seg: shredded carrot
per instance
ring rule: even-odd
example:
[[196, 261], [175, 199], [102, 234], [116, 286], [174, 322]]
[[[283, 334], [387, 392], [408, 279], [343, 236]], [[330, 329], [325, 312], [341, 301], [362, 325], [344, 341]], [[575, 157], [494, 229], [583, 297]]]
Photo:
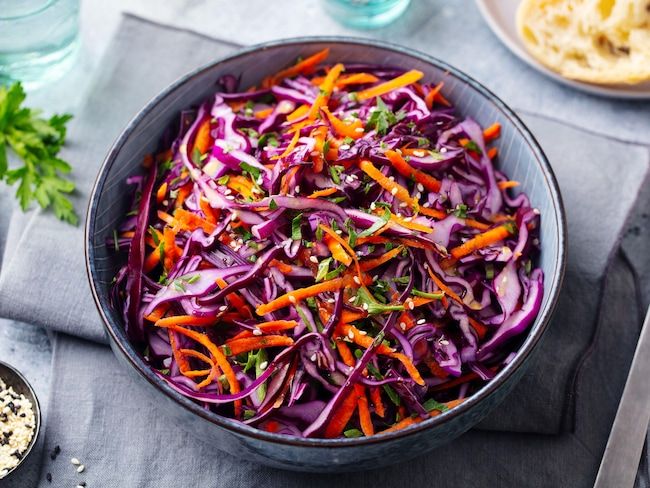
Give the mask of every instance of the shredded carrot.
[[176, 316], [171, 316], [163, 318], [156, 321], [154, 325], [158, 327], [168, 327], [185, 325], [192, 326], [201, 326], [212, 325], [215, 323], [215, 319], [212, 317], [199, 317], [188, 315], [180, 315]]
[[493, 148], [488, 149], [487, 155], [489, 159], [493, 160], [498, 154], [498, 149], [495, 147], [491, 147]]
[[405, 228], [425, 233], [429, 233], [434, 232], [432, 228], [426, 225], [415, 222], [407, 218], [399, 217], [391, 213], [390, 220]]
[[501, 125], [497, 122], [488, 127], [483, 131], [483, 136], [486, 143], [492, 141], [500, 136], [501, 129]]
[[194, 143], [194, 149], [197, 149], [201, 155], [207, 153], [210, 148], [213, 144], [213, 140], [211, 134], [210, 118], [206, 118], [199, 126], [197, 131], [196, 136]]
[[228, 355], [237, 355], [248, 351], [272, 347], [289, 346], [293, 344], [293, 339], [289, 337], [280, 335], [268, 335], [266, 336], [257, 336], [229, 341], [226, 341], [227, 349], [229, 349]]
[[337, 192], [339, 190], [336, 188], [332, 187], [325, 189], [316, 191], [309, 195], [308, 194], [308, 198], [312, 198], [312, 199], [329, 196]]
[[343, 247], [340, 243], [333, 239], [328, 235], [324, 236], [324, 241], [330, 251], [333, 258], [343, 264], [349, 266], [352, 262], [352, 258], [345, 251]]
[[355, 84], [362, 84], [375, 83], [379, 80], [377, 77], [371, 74], [361, 72], [363, 73], [355, 73], [347, 75], [341, 76], [337, 82], [337, 87], [342, 87]]
[[204, 354], [200, 352], [193, 349], [179, 349], [179, 352], [185, 355], [191, 356], [201, 360], [212, 366], [214, 365], [214, 361]]
[[300, 137], [301, 129], [305, 126], [307, 122], [303, 121], [304, 122], [298, 122], [292, 127], [293, 134], [292, 138], [290, 142], [283, 152], [283, 153], [278, 156], [275, 156], [271, 159], [280, 159], [285, 157], [292, 152], [296, 145]]
[[403, 247], [399, 246], [391, 250], [376, 258], [370, 259], [360, 262], [360, 266], [362, 271], [369, 271], [378, 267], [399, 255], [402, 251]]
[[344, 122], [331, 113], [327, 107], [323, 106], [321, 109], [327, 117], [335, 133], [340, 137], [348, 137], [355, 140], [362, 137], [364, 135], [363, 124], [359, 118], [348, 124]]
[[172, 353], [181, 373], [191, 370], [189, 362], [185, 356], [180, 353], [174, 332], [170, 329], [168, 329], [168, 334], [171, 350], [172, 348]]
[[427, 366], [432, 374], [437, 377], [442, 379], [448, 377], [449, 375], [439, 364], [433, 357], [429, 356], [424, 358], [424, 361]]
[[164, 270], [170, 270], [175, 263], [182, 254], [182, 249], [176, 245], [176, 234], [171, 227], [165, 226], [163, 233], [164, 262]]
[[427, 268], [428, 274], [438, 287], [442, 291], [448, 296], [457, 302], [463, 305], [462, 299], [436, 275], [433, 272], [428, 266]]
[[293, 329], [298, 325], [298, 322], [294, 320], [275, 320], [273, 321], [263, 322], [256, 325], [258, 329], [264, 332], [276, 332]]
[[381, 393], [379, 387], [370, 387], [369, 390], [372, 403], [375, 409], [375, 412], [378, 416], [383, 418], [385, 415], [385, 407], [381, 398]]
[[158, 218], [162, 220], [164, 222], [171, 226], [173, 226], [177, 223], [173, 216], [163, 211], [159, 210], [158, 209], [157, 214]]
[[406, 331], [410, 330], [412, 328], [416, 325], [416, 322], [412, 315], [408, 312], [404, 311], [400, 316], [398, 323], [400, 324], [400, 328], [402, 328], [402, 323], [403, 325], [403, 330]]
[[203, 229], [208, 234], [210, 234], [216, 230], [216, 226], [205, 219], [201, 218], [196, 214], [178, 207], [174, 212], [175, 228], [177, 227], [181, 230], [193, 231], [199, 228]]
[[324, 435], [325, 438], [332, 438], [339, 437], [354, 413], [358, 404], [358, 400], [355, 391], [351, 391], [344, 400], [332, 417], [325, 430]]
[[380, 432], [383, 433], [388, 433], [396, 431], [401, 430], [409, 426], [420, 422], [425, 419], [418, 417], [414, 417], [410, 416], [412, 417], [407, 417], [398, 422], [389, 428], [386, 429]]
[[264, 80], [263, 87], [266, 88], [278, 83], [284, 79], [296, 76], [300, 74], [309, 74], [315, 70], [315, 67], [327, 58], [329, 54], [329, 48], [326, 48], [298, 62], [294, 65], [290, 67], [280, 71], [274, 75]]
[[252, 198], [254, 186], [251, 180], [247, 178], [242, 175], [233, 175], [229, 177], [226, 186], [232, 190], [240, 194], [246, 198]]
[[[237, 293], [233, 292], [234, 293], [229, 293], [226, 297], [226, 299], [232, 306], [235, 309], [242, 315], [246, 316], [248, 318], [252, 318], [252, 313], [250, 308], [244, 300]], [[224, 279], [219, 277], [215, 281], [220, 288], [223, 289], [227, 286], [227, 284]]]
[[217, 224], [219, 220], [220, 214], [220, 210], [212, 208], [209, 202], [203, 198], [199, 198], [199, 204], [201, 209], [207, 221], [213, 224]]
[[286, 117], [287, 121], [292, 122], [300, 118], [305, 115], [309, 112], [310, 106], [305, 104], [303, 104], [297, 108]]
[[488, 327], [475, 319], [471, 317], [468, 317], [469, 322], [472, 327], [475, 331], [478, 337], [478, 338], [482, 340], [484, 338], [488, 331]]
[[143, 270], [148, 273], [154, 269], [160, 262], [161, 252], [159, 247], [155, 247], [151, 252], [145, 259], [143, 265]]
[[150, 314], [144, 317], [146, 321], [147, 320], [151, 322], [155, 322], [161, 319], [166, 314], [169, 309], [171, 305], [165, 302], [156, 307]]
[[[176, 332], [178, 332], [194, 340], [208, 349], [208, 350], [215, 359], [218, 365], [225, 375], [230, 387], [230, 392], [234, 394], [240, 392], [240, 386], [234, 371], [226, 357], [219, 348], [209, 339], [207, 335], [198, 332], [174, 325], [170, 325], [170, 329]], [[236, 400], [234, 404], [235, 417], [239, 417], [241, 413], [242, 400]]]
[[356, 96], [358, 100], [362, 101], [383, 95], [399, 88], [407, 86], [420, 80], [423, 76], [422, 72], [415, 70], [411, 70], [391, 80], [369, 88], [356, 93]]
[[429, 91], [425, 97], [425, 102], [428, 108], [431, 109], [436, 101], [444, 103], [441, 98], [446, 101], [442, 96], [440, 92], [444, 85], [444, 82], [440, 82], [433, 88]]
[[268, 107], [268, 108], [260, 110], [254, 113], [254, 116], [259, 119], [264, 119], [268, 117], [273, 111], [273, 107]]
[[372, 421], [364, 385], [358, 384], [354, 384], [354, 391], [357, 398], [358, 413], [361, 429], [365, 436], [369, 436], [374, 435], [374, 427]]
[[459, 259], [470, 254], [475, 251], [500, 241], [508, 237], [511, 233], [508, 225], [502, 225], [477, 235], [460, 245], [454, 248], [450, 252], [451, 256], [456, 259]]
[[510, 180], [508, 181], [501, 181], [496, 185], [500, 188], [498, 189], [504, 190], [515, 187], [519, 186], [520, 183], [516, 181]]
[[276, 267], [281, 273], [286, 274], [291, 272], [292, 270], [292, 266], [285, 263], [279, 260], [273, 259], [269, 264], [269, 266]]
[[351, 276], [347, 275], [345, 277], [337, 278], [310, 286], [291, 291], [265, 304], [260, 305], [256, 309], [256, 313], [261, 316], [289, 306], [310, 297], [319, 295], [319, 294], [338, 290], [345, 287], [357, 286]]
[[388, 159], [398, 172], [407, 178], [412, 179], [421, 184], [428, 190], [436, 193], [440, 191], [441, 184], [439, 180], [429, 175], [410, 166], [402, 156], [397, 151], [387, 150], [385, 153]]
[[165, 180], [160, 186], [156, 194], [156, 199], [158, 204], [161, 204], [164, 200], [166, 196], [167, 192], [168, 186], [167, 182]]
[[332, 67], [327, 74], [323, 82], [319, 87], [320, 91], [309, 111], [308, 116], [308, 120], [314, 120], [318, 114], [321, 107], [327, 106], [331, 94], [338, 78], [344, 69], [344, 65], [339, 63]]
[[[398, 360], [403, 364], [409, 375], [415, 382], [421, 385], [424, 385], [424, 381], [410, 359], [401, 353], [397, 353], [391, 348], [383, 344], [376, 345], [375, 351], [379, 354], [386, 355]], [[352, 325], [344, 324], [339, 324], [337, 328], [341, 330], [341, 335], [350, 339], [356, 344], [367, 349], [373, 344], [374, 338], [361, 334], [361, 331]]]

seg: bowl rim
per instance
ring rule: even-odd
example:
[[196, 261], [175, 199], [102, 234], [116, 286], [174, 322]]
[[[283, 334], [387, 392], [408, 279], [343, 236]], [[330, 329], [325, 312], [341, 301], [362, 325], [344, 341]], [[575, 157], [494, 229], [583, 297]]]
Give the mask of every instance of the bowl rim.
[[[6, 480], [10, 478], [13, 473], [17, 472], [32, 452], [35, 445], [36, 445], [41, 428], [42, 420], [42, 414], [38, 398], [34, 389], [30, 383], [23, 374], [14, 366], [4, 361], [0, 360], [0, 366], [4, 367], [12, 371], [21, 382], [26, 386], [32, 397], [30, 400], [33, 404], [34, 415], [35, 419], [34, 433], [27, 448], [23, 454], [17, 465], [10, 469], [6, 475], [2, 478], [0, 480]], [[10, 387], [14, 385], [6, 385]]]
[[[235, 434], [281, 445], [320, 448], [342, 448], [384, 443], [438, 426], [462, 415], [489, 397], [519, 369], [534, 350], [547, 328], [557, 304], [565, 273], [567, 248], [567, 227], [565, 211], [558, 183], [549, 161], [532, 133], [515, 113], [497, 96], [482, 84], [463, 72], [443, 61], [419, 51], [389, 42], [346, 36], [307, 36], [281, 39], [265, 42], [238, 49], [233, 53], [203, 65], [183, 75], [152, 98], [130, 121], [114, 142], [102, 163], [90, 194], [84, 232], [84, 250], [87, 275], [94, 301], [113, 346], [117, 346], [124, 357], [140, 376], [178, 405], [207, 421]], [[558, 258], [552, 275], [556, 280], [549, 292], [549, 298], [545, 307], [541, 310], [516, 355], [495, 377], [457, 407], [398, 431], [368, 437], [327, 439], [319, 438], [302, 438], [270, 433], [203, 409], [191, 399], [182, 396], [151, 371], [151, 367], [141, 359], [125, 336], [122, 326], [112, 322], [105, 312], [95, 284], [94, 250], [90, 239], [93, 234], [98, 201], [108, 172], [125, 143], [147, 115], [177, 89], [192, 79], [220, 65], [245, 56], [257, 51], [292, 46], [303, 46], [311, 44], [340, 44], [372, 47], [394, 52], [414, 58], [436, 67], [470, 86], [496, 107], [513, 125], [523, 138], [535, 157], [551, 195], [551, 203], [557, 217], [558, 227]]]

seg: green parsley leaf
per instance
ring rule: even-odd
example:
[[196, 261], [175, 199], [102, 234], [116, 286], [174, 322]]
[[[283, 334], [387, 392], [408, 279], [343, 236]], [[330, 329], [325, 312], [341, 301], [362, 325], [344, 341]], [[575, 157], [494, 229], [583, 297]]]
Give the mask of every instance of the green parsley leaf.
[[479, 155], [482, 155], [482, 152], [480, 148], [476, 142], [472, 140], [469, 140], [464, 146], [465, 149], [476, 153]]
[[323, 237], [323, 231], [321, 226], [319, 225], [316, 229], [315, 233], [315, 237], [318, 242], [322, 241]]
[[319, 262], [318, 267], [316, 278], [315, 277], [316, 282], [319, 282], [323, 280], [328, 273], [330, 264], [333, 258], [329, 257]]
[[411, 294], [415, 296], [437, 300], [441, 299], [445, 296], [443, 292], [436, 293], [424, 292], [413, 288], [411, 292]]
[[269, 205], [269, 209], [274, 210], [278, 208], [278, 206], [274, 199], [271, 199]]
[[274, 147], [278, 147], [279, 145], [276, 134], [271, 132], [272, 133], [266, 133], [261, 136], [258, 141], [258, 147], [263, 148], [266, 146]]
[[467, 216], [468, 206], [464, 204], [457, 204], [453, 211], [452, 212], [456, 217], [461, 218], [466, 218]]
[[243, 409], [243, 416], [244, 420], [248, 420], [254, 417], [255, 416], [255, 412], [254, 411], [249, 409], [245, 409], [244, 411]]
[[486, 278], [489, 279], [493, 279], [495, 275], [495, 272], [493, 263], [487, 263], [485, 264], [485, 268]]
[[346, 438], [356, 438], [364, 436], [363, 432], [355, 428], [344, 431], [343, 433]]
[[332, 165], [329, 169], [331, 177], [333, 181], [337, 185], [341, 183], [341, 177], [340, 179], [341, 172], [346, 168], [342, 167], [344, 166]]
[[301, 240], [302, 238], [301, 228], [302, 222], [302, 213], [297, 214], [292, 220], [292, 225], [291, 227], [292, 231], [291, 235], [293, 240]]
[[329, 152], [330, 146], [330, 140], [326, 140], [323, 145], [323, 153], [325, 156]]
[[358, 234], [358, 237], [366, 237], [370, 236], [386, 225], [386, 224], [390, 219], [390, 211], [386, 209], [381, 217], [379, 221], [375, 222], [372, 226]]
[[[40, 111], [21, 106], [26, 96], [21, 84], [17, 82], [9, 87], [0, 86], [0, 181], [5, 181], [9, 186], [18, 183], [16, 195], [23, 210], [27, 210], [31, 202], [35, 200], [44, 209], [51, 208], [56, 217], [73, 225], [77, 225], [78, 217], [71, 203], [66, 196], [74, 191], [76, 185], [63, 176], [71, 171], [71, 165], [56, 157], [65, 140], [67, 122], [73, 117], [69, 114], [55, 115], [47, 119], [40, 117]], [[23, 162], [23, 166], [9, 168], [8, 148]]]
[[433, 399], [430, 399], [425, 402], [421, 405], [429, 412], [436, 410], [442, 412], [449, 410], [449, 408], [445, 405]]
[[256, 181], [259, 177], [260, 175], [260, 169], [247, 163], [242, 161], [241, 163], [240, 161], [240, 167], [242, 171], [247, 173], [252, 176]]
[[396, 283], [405, 285], [409, 283], [410, 279], [410, 277], [408, 276], [404, 276], [400, 277], [396, 277], [391, 280]]
[[217, 183], [220, 185], [226, 185], [228, 182], [230, 177], [228, 176], [230, 175], [224, 175], [217, 180]]
[[148, 231], [151, 236], [155, 246], [158, 246], [160, 243], [159, 234], [153, 226], [149, 226]]
[[372, 113], [366, 124], [365, 130], [375, 129], [379, 135], [385, 135], [390, 127], [398, 122], [398, 118], [386, 105], [380, 97], [376, 97], [376, 109]]
[[390, 311], [404, 311], [404, 305], [391, 305], [378, 302], [368, 291], [363, 288], [359, 288], [357, 292], [355, 303], [356, 306], [368, 305], [363, 307], [369, 315], [380, 314]]
[[345, 265], [344, 266], [343, 264], [338, 267], [325, 275], [325, 281], [328, 281], [337, 277], [347, 269]]
[[343, 139], [342, 144], [353, 145], [355, 141], [354, 139], [348, 136]]

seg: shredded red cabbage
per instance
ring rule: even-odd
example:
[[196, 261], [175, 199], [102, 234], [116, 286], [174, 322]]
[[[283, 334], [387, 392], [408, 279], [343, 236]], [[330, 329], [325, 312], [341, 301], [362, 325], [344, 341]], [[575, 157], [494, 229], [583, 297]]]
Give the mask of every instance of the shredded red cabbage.
[[540, 309], [543, 292], [543, 272], [534, 266], [540, 215], [524, 194], [509, 194], [516, 184], [495, 168], [496, 148], [490, 145], [499, 135], [498, 123], [483, 130], [474, 120], [459, 118], [440, 90], [443, 85], [421, 81], [422, 73], [378, 66], [322, 66], [326, 50], [264, 80], [262, 87], [237, 93], [238, 78], [231, 76], [221, 78], [222, 89], [196, 109], [182, 112], [178, 138], [145, 165], [147, 176], [130, 180], [137, 185], [132, 210], [116, 232], [114, 245], [126, 260], [116, 277], [113, 300], [123, 313], [127, 335], [140, 349], [145, 360], [172, 388], [217, 413], [274, 433], [307, 437], [358, 437], [400, 429], [456, 406], [491, 379], [512, 357]]

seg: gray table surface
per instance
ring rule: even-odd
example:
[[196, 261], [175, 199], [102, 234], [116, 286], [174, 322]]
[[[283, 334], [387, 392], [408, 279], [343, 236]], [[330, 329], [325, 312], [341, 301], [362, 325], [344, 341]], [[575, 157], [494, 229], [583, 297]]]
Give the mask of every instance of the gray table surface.
[[[42, 107], [46, 113], [67, 111], [73, 114], [85, 98], [88, 86], [123, 12], [130, 12], [149, 19], [198, 31], [205, 34], [243, 44], [250, 44], [276, 38], [310, 35], [343, 35], [379, 38], [419, 48], [427, 33], [427, 24], [433, 19], [447, 18], [453, 23], [463, 18], [463, 24], [468, 27], [463, 35], [480, 37], [483, 52], [478, 52], [473, 56], [451, 54], [450, 43], [459, 40], [442, 40], [439, 48], [427, 46], [427, 50], [483, 81], [514, 108], [565, 120], [574, 125], [622, 140], [650, 145], [650, 104], [646, 102], [614, 102], [568, 90], [522, 64], [504, 48], [481, 21], [471, 0], [415, 0], [403, 18], [387, 29], [375, 31], [353, 31], [337, 24], [323, 13], [319, 0], [304, 0], [297, 2], [290, 0], [249, 0], [238, 2], [227, 0], [170, 0], [163, 2], [152, 0], [83, 0], [81, 12], [82, 51], [75, 67], [59, 82], [28, 94], [30, 105]], [[42, 403], [46, 407], [49, 394], [50, 364], [52, 352], [46, 331], [37, 326], [0, 319], [0, 358], [18, 367], [33, 384]], [[10, 190], [0, 186], [0, 219], [7, 217], [14, 205]], [[522, 90], [510, 90], [512, 76], [516, 78]], [[0, 257], [3, 250], [0, 238]]]

